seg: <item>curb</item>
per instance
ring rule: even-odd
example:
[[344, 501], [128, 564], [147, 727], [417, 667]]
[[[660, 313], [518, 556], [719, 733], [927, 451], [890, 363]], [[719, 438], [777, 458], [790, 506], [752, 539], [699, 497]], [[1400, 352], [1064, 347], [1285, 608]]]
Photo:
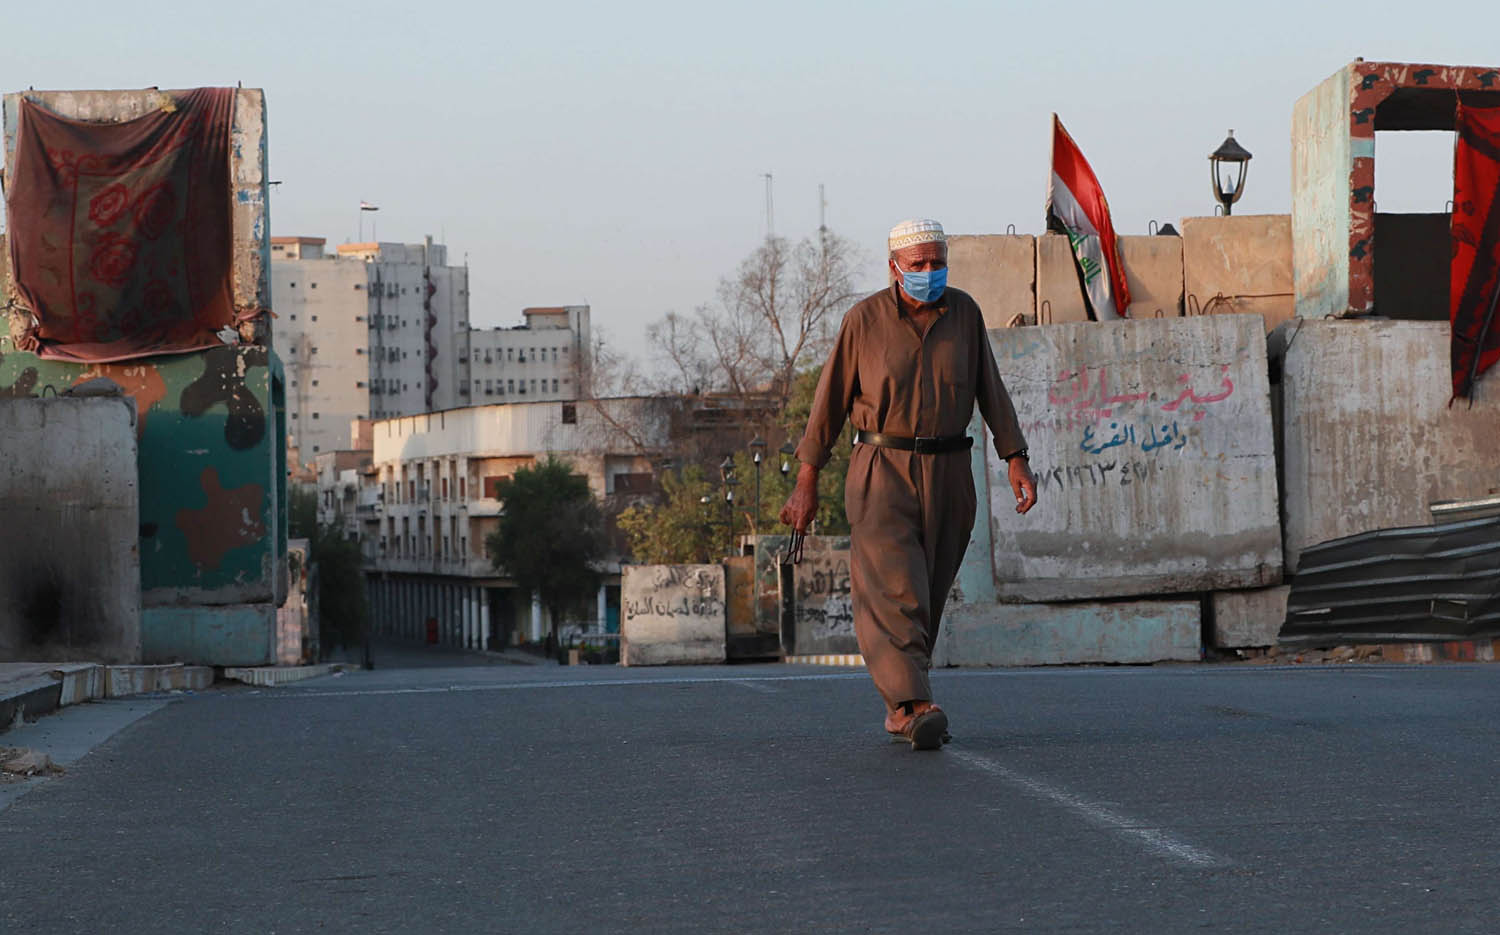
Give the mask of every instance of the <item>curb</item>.
[[0, 690], [0, 733], [7, 731], [20, 720], [32, 720], [65, 707], [96, 700], [172, 691], [196, 691], [208, 688], [215, 681], [212, 667], [177, 664], [159, 665], [106, 665], [91, 663], [61, 663], [44, 670], [45, 676], [26, 680]]
[[223, 677], [259, 687], [273, 687], [299, 681], [357, 668], [356, 664], [336, 663], [327, 663], [301, 666], [228, 667], [223, 670]]
[[796, 655], [784, 657], [784, 663], [789, 664], [854, 667], [865, 667], [865, 662], [862, 654], [816, 654], [814, 655]]

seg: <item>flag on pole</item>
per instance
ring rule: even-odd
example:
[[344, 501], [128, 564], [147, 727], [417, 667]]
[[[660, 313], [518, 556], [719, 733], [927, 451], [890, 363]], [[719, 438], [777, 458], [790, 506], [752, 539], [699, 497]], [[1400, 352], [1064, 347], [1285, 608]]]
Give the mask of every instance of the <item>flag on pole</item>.
[[362, 211], [377, 211], [379, 210], [378, 206], [365, 201], [361, 201], [358, 208]]
[[1129, 290], [1105, 196], [1089, 164], [1054, 113], [1050, 182], [1048, 187], [1047, 208], [1049, 227], [1056, 221], [1068, 236], [1080, 273], [1087, 301], [1095, 320], [1112, 320], [1125, 317], [1130, 301]]

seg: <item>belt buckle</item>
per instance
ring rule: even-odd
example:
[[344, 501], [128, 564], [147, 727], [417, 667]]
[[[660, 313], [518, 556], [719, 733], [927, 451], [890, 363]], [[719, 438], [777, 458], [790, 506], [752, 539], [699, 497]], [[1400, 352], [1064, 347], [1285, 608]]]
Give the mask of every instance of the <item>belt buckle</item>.
[[937, 436], [916, 436], [914, 439], [914, 453], [933, 453], [934, 447], [941, 439]]

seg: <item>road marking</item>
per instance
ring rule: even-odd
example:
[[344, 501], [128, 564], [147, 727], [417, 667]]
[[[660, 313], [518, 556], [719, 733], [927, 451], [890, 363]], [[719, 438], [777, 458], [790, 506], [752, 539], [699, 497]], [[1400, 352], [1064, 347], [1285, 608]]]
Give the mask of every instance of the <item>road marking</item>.
[[754, 681], [747, 679], [735, 679], [730, 681], [732, 684], [761, 693], [779, 693], [779, 689], [760, 681]]
[[558, 688], [716, 684], [738, 684], [746, 682], [794, 682], [859, 679], [868, 678], [864, 673], [725, 678], [721, 677], [627, 678], [609, 679], [526, 681], [471, 685], [456, 685], [408, 688], [327, 690], [283, 688], [279, 687], [224, 696], [280, 699], [398, 695], [414, 695]]
[[945, 752], [955, 758], [1036, 796], [1063, 806], [1093, 824], [1132, 839], [1157, 855], [1195, 867], [1211, 867], [1227, 865], [1228, 861], [1210, 852], [1186, 843], [1159, 829], [1147, 826], [1107, 807], [1084, 799], [1066, 790], [1025, 775], [992, 760], [968, 751], [950, 749]]

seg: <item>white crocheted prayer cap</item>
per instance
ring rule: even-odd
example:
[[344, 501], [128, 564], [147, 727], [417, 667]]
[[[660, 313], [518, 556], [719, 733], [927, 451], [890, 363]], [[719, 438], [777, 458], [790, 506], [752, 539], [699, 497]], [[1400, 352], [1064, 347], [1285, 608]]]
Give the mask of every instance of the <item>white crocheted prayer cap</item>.
[[918, 244], [932, 242], [945, 243], [946, 239], [942, 226], [938, 221], [930, 219], [908, 219], [900, 222], [891, 229], [888, 236], [888, 249], [893, 252]]

